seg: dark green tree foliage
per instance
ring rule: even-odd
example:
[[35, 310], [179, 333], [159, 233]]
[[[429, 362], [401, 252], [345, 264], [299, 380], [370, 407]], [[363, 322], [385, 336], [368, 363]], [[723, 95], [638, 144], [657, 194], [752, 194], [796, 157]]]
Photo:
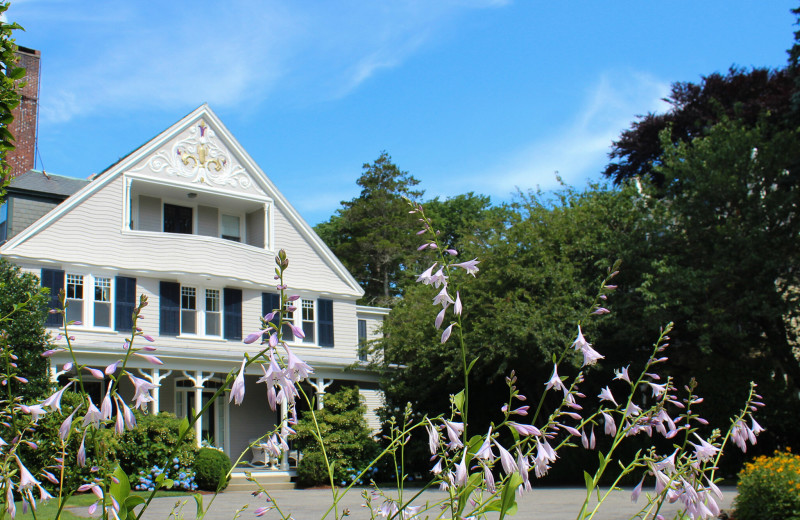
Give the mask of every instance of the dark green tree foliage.
[[413, 188], [420, 182], [407, 172], [401, 170], [393, 163], [388, 153], [384, 152], [371, 164], [364, 164], [362, 174], [356, 182], [362, 189], [360, 195], [350, 201], [342, 201], [342, 207], [330, 220], [316, 226], [315, 230], [359, 282], [365, 292], [363, 302], [373, 304], [390, 305], [401, 292], [396, 283], [405, 260], [416, 245], [413, 235], [407, 232], [413, 220], [408, 213], [408, 206], [404, 198], [417, 199], [424, 193]]
[[[7, 23], [3, 18], [0, 22], [0, 158], [2, 181], [3, 187], [7, 182], [8, 166], [5, 161], [7, 151], [14, 148], [13, 143], [14, 139], [8, 129], [8, 125], [13, 121], [12, 110], [18, 106], [20, 101], [19, 82], [24, 76], [25, 70], [17, 65], [17, 59], [15, 53], [17, 48], [12, 37], [14, 31], [22, 28], [17, 23]], [[0, 16], [9, 9], [9, 3], [0, 3]]]
[[791, 123], [786, 116], [790, 108], [794, 82], [788, 70], [771, 70], [758, 68], [748, 71], [732, 67], [726, 75], [716, 73], [703, 77], [699, 84], [688, 82], [677, 82], [672, 85], [671, 93], [666, 100], [672, 107], [664, 114], [649, 113], [641, 117], [613, 143], [609, 156], [611, 161], [606, 167], [603, 173], [617, 184], [636, 178], [646, 179], [660, 187], [664, 181], [662, 173], [656, 168], [661, 162], [664, 149], [661, 135], [665, 129], [671, 128], [670, 143], [690, 142], [694, 137], [701, 137], [724, 117], [734, 118], [750, 128], [769, 114], [771, 128], [778, 130], [786, 128]]
[[[365, 409], [357, 387], [344, 387], [339, 390], [325, 395], [323, 409], [316, 411], [316, 415], [328, 460], [334, 470], [334, 485], [349, 484], [352, 478], [369, 464], [378, 453], [378, 446], [364, 418]], [[316, 430], [314, 420], [310, 411], [305, 411], [295, 427], [297, 433], [293, 438], [294, 446], [304, 454], [298, 466], [298, 483], [302, 486], [330, 485], [320, 445], [316, 437]]]
[[[4, 395], [7, 391], [26, 402], [43, 397], [47, 394], [50, 387], [47, 359], [42, 357], [42, 353], [49, 348], [49, 337], [44, 324], [47, 316], [49, 299], [41, 287], [37, 277], [29, 273], [22, 273], [20, 268], [0, 257], [0, 316], [10, 316], [9, 320], [0, 325], [5, 332], [0, 338], [3, 347], [8, 347], [19, 358], [17, 362], [19, 374], [28, 379], [27, 385], [11, 379], [9, 390], [3, 389]], [[29, 302], [15, 311], [15, 306]]]

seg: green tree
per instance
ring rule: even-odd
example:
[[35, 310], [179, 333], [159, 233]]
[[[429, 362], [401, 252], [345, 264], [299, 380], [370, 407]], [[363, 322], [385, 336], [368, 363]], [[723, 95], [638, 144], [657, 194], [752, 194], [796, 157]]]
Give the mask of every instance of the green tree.
[[[50, 340], [44, 324], [47, 317], [49, 298], [41, 287], [38, 278], [33, 274], [21, 272], [20, 268], [0, 257], [0, 316], [10, 316], [9, 320], [2, 324], [2, 328], [5, 332], [0, 338], [3, 348], [9, 348], [18, 358], [17, 363], [20, 375], [28, 379], [28, 384], [23, 384], [13, 380], [9, 383], [11, 395], [22, 397], [24, 402], [44, 396], [50, 388], [48, 365], [47, 359], [42, 357], [42, 353], [49, 348]], [[15, 310], [16, 306], [26, 302], [24, 306]]]
[[397, 167], [385, 151], [371, 164], [364, 164], [362, 174], [356, 182], [362, 189], [359, 196], [349, 201], [343, 201], [341, 209], [328, 221], [317, 225], [315, 230], [359, 282], [365, 292], [363, 301], [370, 304], [391, 305], [400, 292], [397, 281], [409, 252], [415, 248], [413, 236], [406, 232], [413, 220], [408, 213], [408, 206], [405, 199], [418, 199], [424, 192], [413, 188], [420, 183], [413, 176]]
[[336, 391], [325, 395], [324, 408], [316, 411], [316, 422], [310, 411], [305, 411], [295, 427], [294, 446], [304, 453], [298, 467], [298, 481], [302, 486], [330, 485], [330, 479], [326, 471], [326, 467], [316, 428], [318, 424], [328, 461], [333, 469], [334, 485], [348, 484], [355, 476], [371, 462], [378, 453], [378, 447], [364, 418], [366, 408], [363, 404], [357, 387], [344, 387]]
[[[12, 110], [18, 106], [20, 101], [19, 82], [25, 75], [25, 70], [17, 66], [17, 58], [15, 54], [17, 47], [14, 42], [13, 32], [22, 28], [17, 23], [7, 23], [4, 19], [0, 19], [0, 166], [0, 175], [2, 175], [2, 188], [7, 183], [8, 167], [6, 160], [7, 151], [14, 148], [13, 143], [14, 139], [7, 127], [14, 119]], [[0, 6], [0, 15], [4, 15], [10, 4], [4, 1]], [[4, 196], [4, 188], [0, 194]]]

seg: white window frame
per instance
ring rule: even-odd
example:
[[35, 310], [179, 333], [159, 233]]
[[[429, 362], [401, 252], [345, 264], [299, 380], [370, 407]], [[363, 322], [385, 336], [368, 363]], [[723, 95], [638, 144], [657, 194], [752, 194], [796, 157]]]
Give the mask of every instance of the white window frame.
[[[68, 298], [68, 300], [81, 301], [83, 312], [80, 320], [75, 320], [74, 315], [70, 319], [81, 322], [79, 328], [91, 330], [106, 331], [113, 331], [115, 327], [115, 314], [116, 308], [115, 301], [115, 274], [111, 273], [105, 273], [95, 274], [90, 272], [77, 270], [66, 271], [64, 278], [64, 290], [68, 290], [70, 276], [75, 277], [79, 277], [82, 281], [82, 298]], [[104, 279], [109, 281], [108, 290], [109, 302], [109, 326], [95, 326], [94, 321], [95, 287], [98, 279]]]
[[[91, 307], [92, 321], [91, 323], [93, 327], [109, 329], [113, 328], [114, 322], [114, 303], [112, 297], [112, 287], [113, 285], [111, 276], [89, 276], [92, 280], [92, 290], [91, 305], [86, 307]], [[95, 309], [98, 303], [107, 304], [109, 309], [108, 313], [109, 321], [108, 325], [97, 325]], [[97, 300], [97, 289], [107, 289], [103, 291], [107, 296], [107, 300]]]
[[[197, 295], [198, 291], [196, 286], [182, 285], [180, 287], [180, 335], [197, 335], [198, 327], [198, 314]], [[185, 323], [184, 316], [185, 312], [194, 312], [194, 331], [188, 332], [184, 330]], [[193, 299], [193, 307], [184, 306], [184, 298]]]
[[[222, 289], [208, 287], [203, 289], [203, 305], [202, 316], [203, 326], [202, 330], [204, 336], [215, 338], [223, 338], [223, 328], [224, 326], [222, 308]], [[216, 314], [219, 334], [209, 334], [207, 326], [208, 322], [208, 318], [210, 314]], [[216, 295], [217, 310], [213, 311], [209, 309], [209, 292], [214, 291]]]
[[241, 213], [229, 211], [225, 211], [221, 208], [217, 208], [219, 215], [218, 226], [219, 232], [218, 234], [220, 239], [237, 242], [223, 237], [223, 216], [235, 217], [239, 219], [239, 241], [236, 243], [246, 244], [246, 231], [245, 227], [246, 223], [246, 215]]
[[[302, 343], [307, 344], [317, 344], [317, 300], [301, 298], [297, 301], [300, 303], [298, 310], [300, 324], [298, 326], [305, 333], [305, 338], [302, 339]], [[310, 323], [312, 333], [310, 338], [306, 331], [305, 324]], [[310, 321], [306, 319], [306, 311], [310, 309], [311, 317]]]
[[[215, 286], [207, 286], [189, 283], [180, 283], [180, 321], [178, 337], [205, 338], [212, 340], [224, 340], [223, 288]], [[209, 290], [218, 292], [218, 301], [219, 309], [217, 313], [219, 317], [219, 335], [206, 334], [207, 297], [206, 297]], [[195, 332], [183, 332], [183, 312], [190, 309], [183, 309], [183, 302], [184, 288], [195, 290]]]

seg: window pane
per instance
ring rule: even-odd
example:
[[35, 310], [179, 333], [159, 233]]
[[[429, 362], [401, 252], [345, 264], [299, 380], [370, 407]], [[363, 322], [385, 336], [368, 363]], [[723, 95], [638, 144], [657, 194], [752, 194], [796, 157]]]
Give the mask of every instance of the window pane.
[[196, 334], [196, 314], [194, 310], [181, 310], [181, 333], [188, 334]]
[[240, 219], [238, 216], [226, 215], [221, 215], [221, 234], [222, 238], [239, 242], [241, 240], [240, 231]]
[[220, 298], [219, 295], [219, 290], [213, 289], [206, 289], [206, 312], [219, 312], [219, 302]]
[[110, 327], [111, 323], [111, 307], [110, 303], [96, 301], [94, 304], [94, 326], [101, 327]]
[[110, 296], [111, 282], [110, 278], [101, 278], [99, 277], [95, 279], [95, 291], [94, 300], [97, 302], [110, 302]]
[[164, 214], [164, 232], [176, 233], [191, 234], [193, 229], [193, 208], [173, 205], [165, 203], [163, 208]]
[[315, 335], [314, 306], [313, 300], [308, 300], [304, 299], [301, 301], [302, 311], [302, 328], [305, 335], [303, 339], [303, 343], [315, 343]]
[[192, 287], [181, 287], [181, 308], [187, 310], [196, 310], [196, 289]]
[[66, 321], [83, 321], [83, 300], [75, 299], [69, 299], [67, 308], [66, 313]]
[[67, 274], [67, 286], [66, 295], [68, 299], [83, 299], [83, 276], [81, 275]]
[[206, 335], [215, 336], [220, 336], [220, 313], [210, 313], [206, 312]]

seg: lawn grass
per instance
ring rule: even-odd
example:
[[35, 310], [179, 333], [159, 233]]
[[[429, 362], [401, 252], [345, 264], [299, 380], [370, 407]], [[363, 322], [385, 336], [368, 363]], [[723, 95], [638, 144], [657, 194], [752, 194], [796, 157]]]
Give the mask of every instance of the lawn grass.
[[[37, 502], [36, 514], [35, 518], [30, 508], [24, 515], [22, 512], [22, 502], [16, 502], [17, 513], [15, 519], [16, 520], [50, 520], [54, 519], [58, 509], [58, 503], [56, 499], [52, 499], [47, 502]], [[61, 520], [79, 520], [87, 518], [86, 517], [74, 515], [69, 509], [79, 507], [87, 507], [96, 501], [97, 497], [91, 493], [73, 495], [62, 510]], [[192, 497], [193, 493], [181, 491], [158, 491], [155, 496], [157, 497], [182, 496], [188, 499]], [[150, 492], [132, 491], [131, 494], [141, 496], [146, 499], [150, 496]]]

